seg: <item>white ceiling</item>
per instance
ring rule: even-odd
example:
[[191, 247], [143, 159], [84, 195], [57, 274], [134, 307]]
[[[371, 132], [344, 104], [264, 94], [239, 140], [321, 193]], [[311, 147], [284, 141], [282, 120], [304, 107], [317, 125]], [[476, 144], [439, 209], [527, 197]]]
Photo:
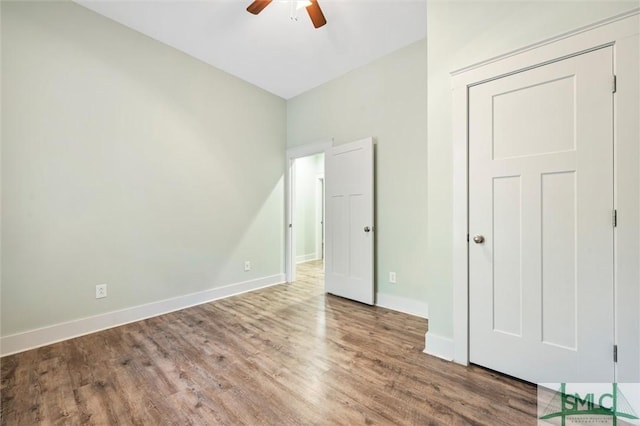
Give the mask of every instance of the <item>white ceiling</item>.
[[286, 99], [290, 98], [335, 78], [426, 36], [426, 0], [318, 0], [328, 22], [324, 27], [314, 29], [305, 9], [298, 11], [298, 21], [291, 20], [291, 1], [274, 1], [257, 16], [248, 13], [245, 8], [254, 0], [210, 0], [206, 1], [166, 0], [127, 1], [117, 0], [75, 0], [80, 4], [96, 12]]

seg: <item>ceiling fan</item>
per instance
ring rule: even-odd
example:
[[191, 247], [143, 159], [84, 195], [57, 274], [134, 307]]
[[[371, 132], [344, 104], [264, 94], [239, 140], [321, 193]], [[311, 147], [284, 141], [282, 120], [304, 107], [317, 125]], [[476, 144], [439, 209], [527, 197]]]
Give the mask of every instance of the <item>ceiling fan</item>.
[[[318, 0], [309, 0], [304, 3], [308, 3], [304, 6], [308, 13], [315, 28], [319, 28], [326, 24], [326, 19], [317, 1]], [[273, 1], [271, 0], [256, 0], [247, 7], [247, 11], [255, 15], [257, 15], [267, 6]]]

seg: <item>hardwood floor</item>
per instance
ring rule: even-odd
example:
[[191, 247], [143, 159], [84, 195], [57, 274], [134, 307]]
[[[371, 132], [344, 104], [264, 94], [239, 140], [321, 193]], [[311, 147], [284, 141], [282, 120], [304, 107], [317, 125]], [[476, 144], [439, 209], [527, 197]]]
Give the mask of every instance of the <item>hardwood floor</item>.
[[22, 353], [1, 358], [1, 405], [2, 425], [63, 424], [130, 425], [241, 425], [357, 424], [458, 425], [469, 424], [504, 425], [536, 424], [536, 387], [474, 366], [464, 367], [422, 354], [426, 320], [378, 307], [371, 307], [324, 294], [319, 263], [306, 263], [298, 271], [298, 281], [202, 305]]

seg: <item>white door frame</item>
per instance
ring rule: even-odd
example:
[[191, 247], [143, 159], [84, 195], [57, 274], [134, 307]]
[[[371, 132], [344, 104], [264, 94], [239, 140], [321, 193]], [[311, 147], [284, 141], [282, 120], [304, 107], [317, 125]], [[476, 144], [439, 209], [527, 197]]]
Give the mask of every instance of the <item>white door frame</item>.
[[637, 266], [640, 259], [640, 194], [638, 190], [640, 158], [640, 127], [638, 120], [640, 113], [640, 92], [638, 56], [640, 45], [640, 8], [630, 12], [496, 58], [452, 72], [453, 156], [453, 315], [454, 320], [452, 358], [456, 363], [469, 364], [469, 358], [468, 195], [468, 88], [474, 85], [609, 45], [614, 47], [614, 72], [617, 77], [618, 89], [614, 98], [614, 152], [615, 171], [614, 180], [615, 202], [619, 220], [614, 232], [614, 249], [616, 253], [614, 289], [616, 344], [627, 349], [623, 359], [619, 353], [616, 369], [616, 381], [640, 382], [640, 287], [640, 271]]
[[296, 261], [295, 257], [296, 250], [295, 229], [293, 221], [293, 217], [295, 202], [295, 161], [296, 159], [326, 152], [333, 144], [333, 138], [327, 140], [290, 148], [286, 152], [286, 163], [287, 167], [285, 175], [285, 230], [286, 234], [285, 239], [285, 269], [286, 281], [290, 283], [296, 280]]
[[316, 221], [315, 225], [316, 231], [316, 241], [315, 252], [319, 259], [324, 260], [324, 240], [325, 236], [324, 229], [324, 207], [325, 202], [324, 197], [324, 173], [316, 175], [316, 191], [315, 198], [317, 203], [316, 208]]

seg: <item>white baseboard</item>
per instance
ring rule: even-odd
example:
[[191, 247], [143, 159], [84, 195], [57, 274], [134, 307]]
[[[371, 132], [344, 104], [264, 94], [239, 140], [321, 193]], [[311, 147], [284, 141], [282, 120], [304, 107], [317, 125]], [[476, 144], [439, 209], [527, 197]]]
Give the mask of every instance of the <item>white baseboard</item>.
[[309, 253], [311, 254], [299, 255], [301, 256], [296, 256], [296, 262], [297, 264], [317, 260], [320, 258], [316, 253]]
[[169, 299], [80, 319], [6, 336], [0, 337], [0, 356], [13, 354], [107, 329], [209, 302], [262, 288], [284, 283], [285, 279], [284, 273], [228, 285]]
[[449, 361], [453, 361], [454, 348], [453, 339], [440, 336], [427, 332], [425, 335], [425, 346], [424, 353], [438, 357]]
[[378, 306], [416, 316], [424, 318], [428, 318], [428, 306], [426, 303], [398, 296], [390, 295], [382, 293], [376, 293], [376, 306]]

